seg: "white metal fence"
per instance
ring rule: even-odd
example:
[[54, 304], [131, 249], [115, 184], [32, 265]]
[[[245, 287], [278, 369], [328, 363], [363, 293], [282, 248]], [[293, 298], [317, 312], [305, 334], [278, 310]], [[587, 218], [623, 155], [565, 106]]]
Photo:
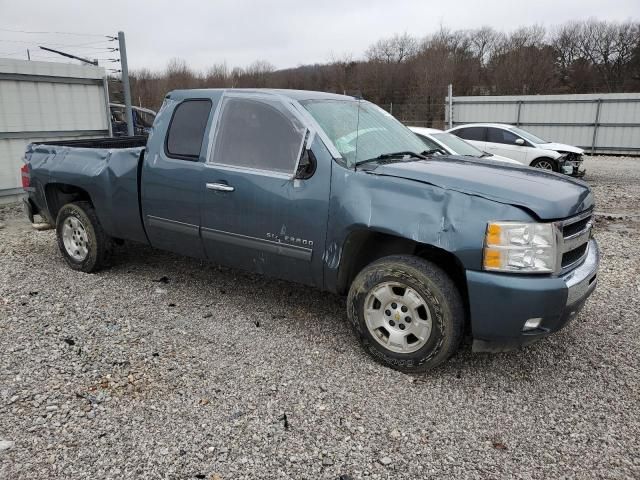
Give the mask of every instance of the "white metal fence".
[[0, 58], [0, 203], [22, 192], [20, 185], [20, 169], [25, 148], [28, 143], [69, 137], [82, 138], [108, 136], [110, 132], [110, 118], [104, 68], [63, 63], [28, 61]]
[[[640, 93], [615, 94], [538, 95], [508, 96], [481, 96], [453, 97], [452, 112], [452, 124], [456, 126], [461, 124], [487, 122], [514, 124], [546, 139], [578, 146], [593, 154], [625, 154], [640, 155]], [[447, 108], [447, 122], [449, 121]]]

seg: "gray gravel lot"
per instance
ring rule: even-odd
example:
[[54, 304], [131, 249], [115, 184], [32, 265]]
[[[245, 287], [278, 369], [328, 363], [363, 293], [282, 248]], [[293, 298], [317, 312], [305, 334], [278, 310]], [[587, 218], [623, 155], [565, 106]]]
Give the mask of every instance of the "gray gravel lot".
[[640, 159], [595, 157], [585, 163], [598, 200], [596, 232], [603, 254], [598, 288], [579, 317], [563, 331], [522, 351], [498, 355], [472, 354], [468, 345], [445, 365], [425, 376], [411, 377], [375, 364], [360, 348], [346, 320], [343, 299], [303, 287], [222, 268], [133, 244], [118, 250], [111, 268], [93, 276], [69, 270], [58, 252], [53, 231], [35, 232], [14, 206], [0, 209], [0, 479], [204, 478], [209, 479], [270, 478], [296, 479], [381, 478], [639, 478], [640, 466]]

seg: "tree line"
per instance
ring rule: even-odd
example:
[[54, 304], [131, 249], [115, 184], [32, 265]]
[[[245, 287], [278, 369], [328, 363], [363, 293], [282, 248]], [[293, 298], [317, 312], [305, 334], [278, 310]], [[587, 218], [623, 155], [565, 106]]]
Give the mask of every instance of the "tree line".
[[453, 85], [455, 95], [489, 95], [584, 93], [602, 93], [640, 91], [640, 22], [616, 22], [589, 20], [567, 23], [550, 29], [540, 26], [521, 27], [510, 32], [502, 32], [490, 27], [467, 30], [453, 30], [443, 27], [422, 39], [405, 33], [378, 40], [367, 49], [361, 58], [346, 55], [332, 58], [330, 62], [277, 70], [268, 61], [260, 60], [244, 68], [229, 68], [226, 63], [215, 63], [205, 72], [194, 71], [181, 59], [172, 59], [163, 71], [138, 70], [131, 73], [132, 95], [135, 102], [149, 108], [158, 109], [167, 91], [178, 88], [293, 88], [359, 95], [388, 109], [401, 119], [436, 126], [442, 122], [447, 85]]

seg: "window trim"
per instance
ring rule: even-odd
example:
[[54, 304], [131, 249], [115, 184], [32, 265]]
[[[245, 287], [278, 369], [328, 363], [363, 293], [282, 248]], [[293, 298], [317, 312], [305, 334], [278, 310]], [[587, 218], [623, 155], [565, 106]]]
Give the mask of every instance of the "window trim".
[[[199, 161], [202, 154], [202, 151], [205, 140], [207, 131], [207, 125], [211, 117], [211, 115], [213, 104], [212, 100], [208, 98], [196, 98], [187, 98], [180, 101], [174, 107], [169, 124], [166, 131], [164, 142], [164, 150], [165, 156], [169, 158], [190, 161]], [[182, 104], [189, 102], [194, 102], [192, 101], [201, 102], [209, 102], [209, 111], [206, 122], [198, 155], [192, 155], [174, 154], [169, 151], [168, 144], [171, 129], [177, 111]]]
[[290, 173], [267, 169], [256, 168], [238, 165], [232, 165], [213, 161], [215, 153], [216, 145], [218, 141], [220, 126], [226, 99], [245, 99], [264, 102], [265, 100], [279, 103], [291, 116], [299, 121], [301, 125], [305, 127], [307, 131], [312, 131], [305, 119], [298, 114], [297, 110], [289, 106], [282, 96], [274, 94], [267, 94], [260, 92], [227, 92], [226, 89], [220, 99], [214, 115], [205, 165], [211, 167], [220, 168], [218, 169], [280, 178], [289, 180], [294, 178], [297, 171], [303, 150], [309, 146], [314, 137], [313, 133], [302, 135], [301, 144], [295, 164], [293, 169]]

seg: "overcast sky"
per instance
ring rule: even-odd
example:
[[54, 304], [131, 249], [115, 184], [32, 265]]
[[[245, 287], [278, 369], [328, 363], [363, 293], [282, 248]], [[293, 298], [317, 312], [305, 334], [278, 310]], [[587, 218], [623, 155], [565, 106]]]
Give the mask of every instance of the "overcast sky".
[[[359, 59], [369, 44], [382, 37], [405, 32], [421, 37], [437, 30], [441, 24], [453, 29], [468, 29], [488, 25], [501, 30], [509, 30], [522, 25], [540, 24], [550, 26], [573, 20], [593, 18], [619, 21], [640, 19], [640, 0], [550, 0], [526, 1], [500, 0], [471, 1], [383, 0], [325, 0], [321, 1], [289, 0], [252, 1], [246, 0], [137, 0], [133, 1], [57, 0], [0, 0], [0, 56], [20, 57], [26, 49], [42, 44], [97, 58], [110, 58], [113, 54], [97, 49], [112, 45], [98, 37], [16, 33], [9, 30], [70, 32], [96, 34], [115, 34], [119, 29], [126, 32], [130, 68], [162, 69], [170, 58], [184, 58], [194, 69], [205, 70], [211, 64], [225, 61], [230, 66], [245, 66], [258, 59], [265, 60], [280, 68], [325, 61], [348, 54]], [[45, 58], [41, 53], [33, 57]]]

